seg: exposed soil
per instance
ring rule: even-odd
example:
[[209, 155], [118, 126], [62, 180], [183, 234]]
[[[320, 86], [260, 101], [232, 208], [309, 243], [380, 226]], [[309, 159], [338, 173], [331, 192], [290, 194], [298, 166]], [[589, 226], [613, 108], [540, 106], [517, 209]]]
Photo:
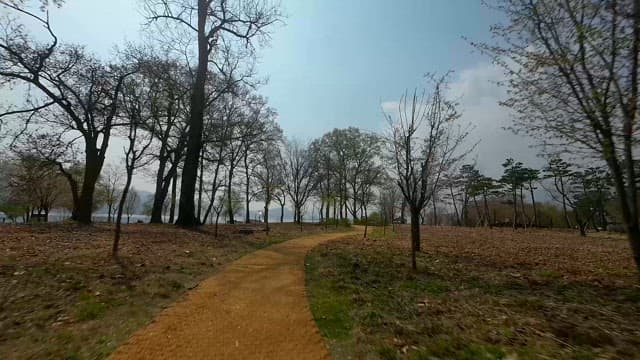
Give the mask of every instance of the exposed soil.
[[[218, 239], [213, 237], [213, 227], [204, 227], [198, 232], [182, 230], [170, 225], [124, 225], [123, 230], [121, 258], [125, 268], [118, 266], [110, 257], [113, 227], [103, 224], [86, 227], [70, 224], [46, 224], [29, 226], [0, 225], [0, 359], [104, 359], [137, 330], [147, 325], [160, 311], [176, 301], [187, 291], [243, 255], [281, 241], [313, 233], [325, 233], [324, 227], [305, 224], [301, 232], [299, 227], [292, 224], [274, 224], [269, 237], [256, 225], [254, 234], [244, 235], [238, 232], [247, 226], [221, 225]], [[328, 232], [345, 230], [329, 228]]]
[[247, 255], [229, 265], [225, 270], [203, 282], [182, 300], [160, 314], [152, 324], [137, 333], [111, 357], [115, 360], [124, 359], [329, 359], [329, 354], [308, 307], [304, 281], [304, 259], [307, 252], [318, 244], [337, 238], [337, 234], [322, 234], [291, 240]]

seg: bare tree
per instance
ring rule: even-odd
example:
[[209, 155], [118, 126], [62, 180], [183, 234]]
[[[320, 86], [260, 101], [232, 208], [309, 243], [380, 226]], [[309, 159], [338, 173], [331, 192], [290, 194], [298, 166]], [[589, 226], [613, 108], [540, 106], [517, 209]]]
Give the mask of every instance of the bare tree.
[[611, 174], [636, 265], [640, 271], [640, 225], [638, 217], [637, 180], [636, 168], [638, 149], [637, 135], [639, 58], [640, 50], [640, 3], [636, 0], [617, 0], [605, 1], [583, 0], [552, 1], [499, 0], [493, 4], [507, 16], [508, 23], [492, 28], [501, 45], [476, 44], [506, 70], [510, 97], [504, 104], [516, 110], [515, 130], [522, 131], [537, 137], [546, 145], [606, 161]]
[[[210, 190], [208, 194], [210, 201], [204, 215], [200, 221], [205, 224], [212, 210], [222, 210], [222, 206], [215, 207], [216, 198], [216, 194], [220, 188], [222, 188], [225, 183], [225, 181], [221, 175], [223, 164], [224, 166], [226, 151], [226, 147], [228, 139], [228, 132], [229, 126], [221, 125], [218, 130], [224, 130], [218, 133], [219, 137], [214, 141], [208, 141], [209, 144], [213, 143], [216, 146], [207, 146], [207, 150], [202, 160], [214, 165], [213, 178], [211, 182]], [[217, 223], [219, 215], [220, 214], [216, 213], [216, 223]]]
[[225, 193], [223, 193], [218, 196], [217, 201], [211, 200], [213, 212], [215, 213], [215, 220], [214, 237], [217, 238], [218, 236], [218, 230], [219, 218], [225, 207]]
[[104, 169], [102, 179], [105, 195], [105, 202], [107, 207], [108, 215], [107, 220], [110, 224], [113, 216], [118, 208], [116, 204], [120, 195], [122, 184], [121, 185], [123, 179], [122, 174], [115, 166], [109, 165]]
[[166, 31], [168, 25], [177, 25], [197, 40], [197, 51], [198, 57], [194, 84], [190, 102], [190, 109], [186, 156], [182, 175], [179, 213], [176, 223], [184, 227], [193, 227], [198, 225], [195, 209], [195, 196], [200, 157], [202, 149], [202, 139], [206, 96], [205, 89], [210, 61], [223, 42], [234, 39], [242, 41], [249, 46], [254, 38], [264, 37], [266, 28], [280, 18], [278, 8], [264, 1], [256, 0], [244, 1], [210, 0], [145, 0], [145, 7], [150, 21], [158, 23], [160, 31]]
[[301, 223], [302, 219], [302, 211], [306, 203], [313, 193], [317, 184], [317, 179], [314, 175], [315, 170], [312, 157], [308, 147], [296, 140], [291, 140], [285, 144], [285, 149], [283, 158], [284, 162], [285, 178], [284, 182], [286, 191], [293, 204], [294, 214], [294, 222]]
[[[12, 14], [1, 18], [0, 55], [0, 85], [17, 84], [25, 85], [27, 89], [26, 102], [23, 109], [10, 108], [0, 114], [0, 118], [11, 117], [20, 119], [23, 131], [35, 121], [43, 122], [61, 133], [72, 133], [71, 138], [81, 138], [84, 142], [84, 152], [85, 156], [83, 180], [73, 212], [73, 218], [83, 223], [90, 223], [95, 189], [103, 164], [117, 113], [118, 95], [125, 79], [137, 70], [133, 67], [124, 67], [104, 64], [87, 54], [81, 46], [61, 45], [51, 25], [47, 11], [41, 14], [31, 10], [21, 1], [8, 1], [2, 0], [0, 6]], [[18, 20], [18, 15], [41, 24], [50, 40], [44, 43], [34, 40]]]
[[394, 221], [397, 208], [398, 210], [401, 195], [398, 190], [397, 184], [387, 177], [382, 179], [382, 184], [379, 188], [378, 205], [380, 209], [383, 221], [383, 233], [386, 234], [386, 226], [390, 221], [392, 224], [392, 230], [395, 231]]
[[[134, 188], [130, 188], [127, 192], [126, 197], [120, 199], [124, 199], [123, 207], [121, 207], [124, 213], [127, 217], [127, 224], [130, 224], [131, 216], [135, 214], [136, 211], [140, 204], [140, 199], [138, 191]], [[121, 232], [121, 219], [122, 215], [119, 210], [119, 218], [117, 215], [116, 222], [116, 226], [117, 242], [114, 237], [113, 255], [116, 259], [118, 257], [119, 243], [120, 236]]]
[[[277, 202], [280, 207], [280, 223], [284, 223], [284, 211], [286, 204], [286, 200], [287, 196], [286, 191], [284, 186], [278, 188], [277, 187], [273, 193], [273, 199]], [[284, 169], [285, 168], [281, 167], [283, 170], [283, 176], [284, 174]]]
[[147, 125], [155, 136], [158, 146], [153, 151], [157, 165], [155, 188], [150, 223], [163, 223], [162, 210], [171, 186], [175, 184], [180, 161], [183, 159], [186, 143], [187, 119], [188, 110], [187, 108], [190, 80], [187, 69], [178, 62], [165, 60], [150, 62], [143, 70], [149, 76], [157, 78], [156, 89], [156, 101], [151, 103], [151, 123]]
[[361, 175], [362, 179], [359, 184], [358, 192], [360, 195], [360, 203], [362, 207], [362, 215], [364, 219], [365, 227], [363, 238], [367, 238], [368, 226], [368, 207], [375, 199], [375, 195], [374, 188], [382, 184], [382, 180], [384, 173], [384, 169], [378, 164], [372, 164], [364, 169]]
[[125, 83], [122, 99], [123, 116], [128, 119], [127, 134], [128, 146], [124, 149], [125, 157], [126, 180], [123, 187], [116, 220], [116, 226], [112, 250], [112, 257], [118, 260], [118, 253], [121, 230], [122, 213], [124, 209], [127, 214], [127, 223], [130, 223], [130, 216], [136, 209], [140, 201], [138, 193], [133, 189], [129, 192], [135, 170], [147, 164], [150, 159], [145, 157], [153, 139], [153, 134], [144, 132], [143, 128], [149, 121], [152, 105], [155, 100], [155, 90], [156, 79], [146, 77], [140, 74]]
[[264, 200], [264, 215], [265, 229], [268, 234], [269, 230], [269, 206], [274, 198], [274, 194], [283, 186], [283, 174], [281, 152], [278, 142], [271, 141], [261, 144], [259, 153], [261, 160], [255, 172], [254, 176], [258, 184], [261, 198]]
[[454, 102], [447, 100], [444, 96], [446, 84], [446, 75], [436, 80], [433, 92], [428, 96], [424, 93], [420, 96], [415, 90], [412, 96], [403, 95], [399, 103], [397, 114], [385, 114], [391, 129], [388, 139], [397, 178], [397, 183], [409, 208], [411, 216], [411, 234], [412, 268], [417, 269], [416, 254], [421, 249], [420, 226], [420, 214], [422, 210], [428, 203], [433, 193], [433, 188], [436, 187], [444, 170], [450, 168], [452, 164], [460, 160], [464, 154], [457, 153], [468, 134], [469, 127], [462, 127], [458, 125], [459, 113]]
[[42, 221], [47, 222], [50, 210], [53, 208], [68, 190], [65, 186], [65, 181], [58, 171], [56, 165], [40, 157], [39, 154], [31, 152], [18, 152], [15, 160], [10, 163], [11, 165], [6, 173], [7, 179], [7, 185], [13, 204], [22, 206], [27, 223], [36, 214]]
[[259, 148], [264, 145], [275, 142], [282, 138], [282, 131], [274, 120], [276, 115], [276, 111], [268, 106], [265, 98], [258, 96], [251, 96], [247, 102], [247, 120], [244, 133], [241, 141], [242, 147], [242, 161], [244, 169], [245, 179], [245, 222], [250, 223], [250, 215], [249, 206], [254, 194], [251, 190], [251, 184], [252, 172], [259, 163], [265, 160], [259, 157], [264, 153]]

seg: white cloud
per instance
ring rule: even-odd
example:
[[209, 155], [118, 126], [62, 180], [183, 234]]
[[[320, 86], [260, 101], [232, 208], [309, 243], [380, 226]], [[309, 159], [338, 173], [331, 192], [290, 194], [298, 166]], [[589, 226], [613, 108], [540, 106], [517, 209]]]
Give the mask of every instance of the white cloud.
[[[528, 166], [535, 167], [542, 167], [542, 160], [536, 157], [537, 150], [531, 147], [535, 143], [529, 138], [514, 134], [504, 128], [511, 125], [510, 110], [499, 105], [499, 101], [504, 99], [506, 92], [504, 88], [497, 84], [506, 78], [501, 69], [495, 65], [483, 63], [467, 69], [454, 73], [448, 91], [448, 96], [459, 101], [459, 109], [462, 114], [461, 123], [470, 123], [474, 128], [468, 139], [468, 147], [479, 142], [474, 152], [469, 155], [468, 162], [477, 161], [478, 168], [486, 175], [496, 178], [502, 174], [502, 164], [506, 158], [512, 157]], [[381, 102], [382, 110], [393, 116], [398, 114], [398, 101], [389, 100]]]
[[397, 101], [383, 101], [381, 104], [382, 111], [386, 114], [388, 114], [397, 113], [398, 109], [398, 106], [399, 102]]
[[451, 84], [450, 95], [459, 99], [463, 122], [471, 123], [475, 128], [470, 136], [472, 142], [480, 141], [475, 152], [479, 169], [489, 176], [498, 177], [502, 172], [501, 164], [506, 158], [510, 157], [522, 162], [527, 166], [538, 167], [542, 166], [542, 160], [536, 156], [537, 150], [531, 147], [536, 144], [532, 139], [516, 134], [506, 129], [512, 122], [510, 110], [499, 105], [499, 101], [504, 99], [506, 93], [505, 88], [496, 84], [506, 78], [501, 68], [491, 64], [478, 64], [477, 66], [461, 71]]
[[466, 104], [477, 104], [484, 100], [488, 100], [493, 101], [502, 98], [505, 94], [505, 89], [498, 86], [497, 82], [505, 80], [505, 76], [501, 68], [491, 64], [478, 64], [478, 66], [460, 71], [456, 77], [454, 73], [455, 80], [450, 84], [449, 95], [455, 98], [463, 97]]

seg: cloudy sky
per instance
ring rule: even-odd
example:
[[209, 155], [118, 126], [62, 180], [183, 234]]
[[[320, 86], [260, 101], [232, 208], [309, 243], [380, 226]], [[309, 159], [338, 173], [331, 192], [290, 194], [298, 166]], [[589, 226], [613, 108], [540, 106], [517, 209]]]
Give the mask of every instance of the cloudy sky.
[[[501, 20], [498, 14], [482, 6], [480, 0], [316, 0], [282, 0], [283, 10], [287, 16], [284, 23], [274, 27], [269, 47], [259, 50], [259, 74], [269, 78], [269, 83], [259, 90], [279, 112], [279, 121], [286, 135], [309, 140], [337, 127], [356, 126], [374, 131], [383, 131], [385, 126], [381, 104], [393, 104], [405, 90], [425, 86], [425, 73], [443, 73], [453, 69], [451, 93], [460, 97], [463, 120], [475, 124], [473, 139], [480, 141], [475, 156], [480, 169], [490, 176], [498, 176], [501, 172], [500, 164], [506, 157], [513, 157], [535, 167], [540, 164], [528, 140], [514, 135], [502, 128], [509, 124], [509, 112], [496, 104], [505, 91], [494, 84], [503, 74], [469, 45], [464, 37], [477, 41], [491, 41], [489, 26]], [[126, 41], [138, 41], [143, 19], [136, 0], [67, 0], [67, 5], [51, 14], [53, 26], [64, 42], [85, 44], [91, 51], [108, 58], [115, 46]], [[117, 163], [121, 148], [116, 142], [111, 149], [111, 162]], [[150, 180], [138, 179], [138, 186], [150, 191]]]

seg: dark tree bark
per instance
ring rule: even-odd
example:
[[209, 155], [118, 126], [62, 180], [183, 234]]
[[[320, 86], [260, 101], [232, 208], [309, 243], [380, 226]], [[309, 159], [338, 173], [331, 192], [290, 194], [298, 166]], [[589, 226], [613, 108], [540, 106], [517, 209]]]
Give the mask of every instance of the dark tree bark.
[[397, 179], [397, 183], [410, 210], [411, 218], [412, 268], [417, 269], [415, 254], [421, 249], [420, 226], [420, 212], [430, 200], [434, 191], [438, 186], [438, 182], [443, 171], [450, 168], [465, 155], [455, 154], [468, 133], [468, 129], [454, 125], [455, 120], [459, 118], [455, 103], [445, 99], [443, 90], [446, 80], [445, 76], [439, 79], [435, 79], [435, 87], [433, 92], [427, 99], [426, 95], [418, 96], [417, 91], [411, 97], [404, 95], [401, 99], [398, 106], [398, 112], [396, 116], [385, 114], [390, 126], [391, 134], [388, 140], [391, 146]]
[[538, 228], [540, 226], [539, 221], [536, 204], [534, 193], [534, 189], [533, 184], [530, 180], [529, 184], [530, 196], [531, 196], [533, 211], [533, 216], [532, 225], [534, 225]]
[[284, 217], [284, 205], [285, 207], [284, 203], [280, 205], [281, 210], [280, 215], [280, 223], [283, 223]]
[[202, 213], [202, 208], [203, 204], [202, 197], [203, 199], [204, 183], [204, 146], [200, 155], [201, 162], [200, 160], [200, 166], [198, 184], [198, 192], [197, 211], [197, 215], [198, 223], [203, 224], [206, 222], [206, 218], [204, 219], [201, 217]]
[[171, 198], [169, 219], [169, 223], [174, 223], [175, 215], [177, 191], [177, 180], [178, 178], [177, 169], [172, 176], [171, 187]]
[[250, 211], [249, 207], [251, 198], [250, 197], [250, 182], [249, 159], [249, 149], [245, 149], [243, 157], [243, 161], [245, 173], [245, 223], [248, 224], [250, 223]]
[[199, 157], [202, 149], [202, 138], [204, 119], [205, 93], [205, 85], [207, 80], [209, 57], [209, 45], [206, 31], [208, 6], [209, 4], [207, 0], [198, 0], [197, 19], [197, 25], [198, 63], [196, 71], [196, 77], [192, 92], [190, 104], [190, 109], [189, 126], [187, 139], [186, 156], [182, 176], [180, 195], [178, 219], [176, 220], [176, 224], [186, 228], [194, 227], [200, 225], [195, 212], [195, 194], [199, 161]]
[[[177, 224], [188, 229], [199, 225], [195, 205], [195, 197], [200, 157], [203, 145], [204, 111], [207, 104], [205, 87], [207, 83], [209, 61], [214, 62], [210, 57], [223, 50], [223, 44], [231, 44], [231, 39], [225, 40], [225, 36], [244, 42], [245, 49], [253, 50], [251, 43], [252, 39], [264, 35], [265, 28], [279, 20], [280, 14], [277, 7], [265, 1], [254, 0], [239, 2], [231, 2], [224, 0], [197, 0], [195, 10], [193, 1], [146, 0], [150, 21], [163, 21], [161, 26], [171, 24], [183, 27], [197, 34], [197, 48], [198, 56], [195, 79], [191, 95], [185, 160], [182, 175]], [[221, 69], [220, 64], [216, 64], [216, 69]], [[196, 18], [196, 24], [191, 23]], [[165, 30], [159, 27], [160, 32]]]
[[411, 212], [411, 261], [412, 269], [416, 270], [417, 266], [416, 253], [420, 251], [420, 222], [419, 215], [420, 209], [411, 209], [410, 214]]
[[[138, 69], [123, 69], [127, 66], [110, 67], [102, 63], [88, 54], [80, 46], [60, 45], [58, 38], [52, 29], [48, 15], [43, 18], [26, 8], [22, 2], [9, 2], [3, 1], [0, 5], [4, 10], [25, 15], [44, 29], [50, 39], [50, 43], [41, 43], [32, 39], [22, 26], [17, 26], [10, 16], [5, 17], [1, 27], [7, 30], [7, 35], [0, 40], [0, 78], [27, 85], [45, 99], [44, 103], [28, 101], [28, 109], [4, 112], [0, 117], [13, 116], [24, 114], [40, 115], [50, 110], [44, 120], [57, 128], [78, 131], [84, 142], [84, 152], [83, 179], [79, 194], [73, 197], [76, 201], [72, 213], [72, 219], [87, 224], [91, 223], [95, 187], [103, 165], [113, 126], [113, 122], [118, 110], [118, 99], [124, 80]], [[29, 117], [21, 126], [28, 127], [33, 116]]]

